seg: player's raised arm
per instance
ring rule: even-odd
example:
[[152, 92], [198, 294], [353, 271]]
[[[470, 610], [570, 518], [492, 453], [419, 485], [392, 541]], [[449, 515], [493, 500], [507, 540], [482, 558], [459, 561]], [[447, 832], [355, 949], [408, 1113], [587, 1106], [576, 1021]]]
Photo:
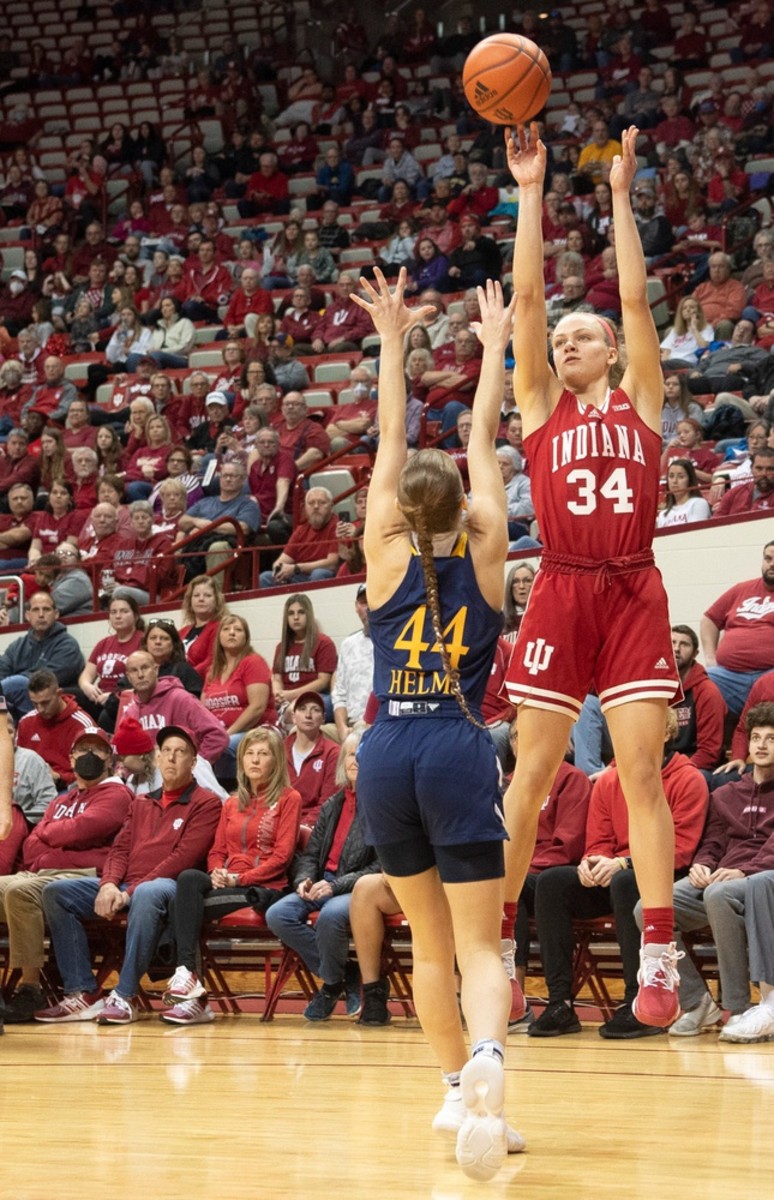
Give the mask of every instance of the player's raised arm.
[[380, 436], [374, 469], [369, 486], [367, 516], [364, 538], [365, 554], [369, 559], [369, 539], [372, 549], [377, 549], [384, 537], [406, 528], [395, 507], [398, 478], [406, 459], [407, 447], [405, 423], [406, 413], [406, 387], [403, 359], [403, 346], [406, 332], [432, 310], [432, 306], [426, 305], [409, 309], [404, 302], [406, 271], [402, 269], [393, 290], [377, 267], [375, 271], [375, 286], [363, 278], [360, 282], [366, 298], [353, 293], [350, 298], [368, 312], [381, 339], [380, 367], [378, 393], [378, 411]]
[[631, 205], [630, 190], [637, 168], [635, 151], [638, 129], [633, 126], [622, 133], [622, 155], [614, 158], [609, 177], [612, 194], [623, 330], [627, 350], [628, 362], [622, 385], [639, 413], [650, 427], [660, 433], [661, 427], [660, 415], [663, 402], [663, 378], [660, 361], [659, 340], [647, 296], [647, 273], [642, 246]]
[[537, 417], [538, 424], [545, 420], [561, 390], [547, 360], [547, 334], [543, 259], [542, 204], [546, 164], [546, 149], [538, 135], [537, 125], [533, 123], [528, 132], [524, 126], [519, 126], [515, 133], [510, 129], [505, 130], [505, 144], [509, 169], [519, 187], [519, 211], [513, 258], [513, 286], [517, 296], [515, 309], [513, 345], [516, 362], [514, 385], [516, 401], [525, 421], [525, 432], [530, 432], [533, 414]]
[[491, 586], [482, 571], [482, 563], [476, 560], [476, 572], [479, 583], [488, 600], [493, 590], [500, 597], [492, 605], [502, 602], [502, 562], [507, 551], [507, 506], [502, 477], [495, 453], [495, 439], [499, 425], [504, 383], [504, 358], [511, 332], [515, 299], [506, 307], [503, 300], [501, 284], [490, 280], [485, 287], [477, 288], [481, 320], [472, 324], [483, 347], [482, 367], [473, 405], [471, 433], [467, 451], [467, 460], [471, 489], [472, 501], [469, 512], [468, 527], [472, 539], [483, 549], [487, 561], [496, 567]]

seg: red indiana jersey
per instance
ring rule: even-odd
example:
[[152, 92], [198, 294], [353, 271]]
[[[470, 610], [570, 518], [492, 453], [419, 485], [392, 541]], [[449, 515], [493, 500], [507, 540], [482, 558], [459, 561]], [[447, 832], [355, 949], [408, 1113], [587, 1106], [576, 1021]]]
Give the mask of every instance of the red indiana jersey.
[[620, 387], [609, 393], [602, 408], [581, 404], [573, 393], [565, 388], [551, 417], [538, 429], [523, 439], [529, 460], [532, 493], [541, 539], [547, 551], [600, 562], [637, 553], [651, 547], [658, 504], [659, 468], [662, 447], [660, 435], [646, 425]]

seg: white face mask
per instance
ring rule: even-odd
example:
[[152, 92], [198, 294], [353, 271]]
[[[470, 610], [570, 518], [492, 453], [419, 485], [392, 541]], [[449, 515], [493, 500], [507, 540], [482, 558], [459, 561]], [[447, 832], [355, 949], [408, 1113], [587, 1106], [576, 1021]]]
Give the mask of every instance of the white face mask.
[[8, 289], [12, 296], [17, 296], [24, 288], [24, 283], [19, 280], [11, 280], [8, 285]]

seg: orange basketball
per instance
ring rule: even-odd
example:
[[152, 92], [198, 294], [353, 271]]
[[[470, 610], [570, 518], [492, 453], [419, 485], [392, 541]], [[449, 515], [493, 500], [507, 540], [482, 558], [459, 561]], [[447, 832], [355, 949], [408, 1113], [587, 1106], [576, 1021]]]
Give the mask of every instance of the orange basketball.
[[494, 124], [513, 125], [525, 123], [537, 114], [544, 106], [551, 90], [552, 74], [546, 55], [534, 42], [518, 34], [499, 33], [484, 39], [473, 48], [467, 58], [463, 70], [463, 85], [468, 102], [483, 117]]

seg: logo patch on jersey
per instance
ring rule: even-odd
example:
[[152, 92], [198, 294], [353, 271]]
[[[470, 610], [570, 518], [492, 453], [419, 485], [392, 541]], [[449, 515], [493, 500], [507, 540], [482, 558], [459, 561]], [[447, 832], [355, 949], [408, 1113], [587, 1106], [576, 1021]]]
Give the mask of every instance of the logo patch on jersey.
[[669, 669], [669, 665], [663, 656], [654, 664], [654, 670], [664, 670]]
[[546, 670], [550, 662], [555, 647], [546, 643], [543, 638], [538, 638], [536, 642], [528, 641], [523, 658], [523, 662], [531, 675], [536, 675], [540, 672]]
[[323, 767], [322, 760], [316, 760], [313, 764], [313, 770], [318, 773], [322, 771]]
[[180, 829], [184, 823], [182, 818], [177, 818], [173, 823], [173, 829], [176, 831]]
[[616, 405], [612, 405], [612, 411], [628, 411], [631, 406], [627, 403]]

